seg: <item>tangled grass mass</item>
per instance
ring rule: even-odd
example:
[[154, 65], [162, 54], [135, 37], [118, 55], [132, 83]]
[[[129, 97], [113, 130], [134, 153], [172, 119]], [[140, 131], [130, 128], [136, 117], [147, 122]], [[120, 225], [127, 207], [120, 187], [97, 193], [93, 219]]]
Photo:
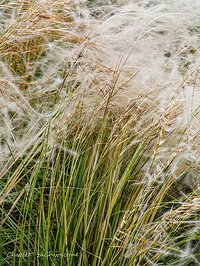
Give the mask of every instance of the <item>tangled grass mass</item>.
[[121, 0], [117, 1], [51, 0], [2, 0], [0, 4], [0, 213], [1, 217], [0, 242], [0, 265], [24, 265], [113, 266], [148, 266], [152, 265], [187, 266], [200, 265], [200, 59], [200, 0]]

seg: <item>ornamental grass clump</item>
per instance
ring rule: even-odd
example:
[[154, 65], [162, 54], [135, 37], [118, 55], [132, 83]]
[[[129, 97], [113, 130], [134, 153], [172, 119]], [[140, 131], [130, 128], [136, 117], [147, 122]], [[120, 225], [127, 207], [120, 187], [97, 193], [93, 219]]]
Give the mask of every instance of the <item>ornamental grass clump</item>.
[[200, 265], [200, 212], [199, 177], [200, 139], [198, 122], [200, 117], [199, 56], [199, 1], [179, 1], [111, 1], [33, 1], [5, 1], [0, 4], [0, 150], [0, 208], [1, 212], [0, 255], [2, 265], [106, 265], [124, 266], [129, 265]]

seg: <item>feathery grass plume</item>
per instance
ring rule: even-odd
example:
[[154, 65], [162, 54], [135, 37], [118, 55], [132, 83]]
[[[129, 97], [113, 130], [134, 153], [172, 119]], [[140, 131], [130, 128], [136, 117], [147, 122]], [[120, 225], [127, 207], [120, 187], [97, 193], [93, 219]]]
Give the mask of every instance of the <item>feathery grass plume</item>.
[[[75, 64], [75, 60], [73, 56], [76, 43], [81, 44], [84, 40], [83, 32], [84, 21], [81, 17], [80, 9], [77, 4], [70, 1], [51, 1], [11, 1], [0, 4], [0, 12], [2, 16], [1, 24], [0, 43], [0, 49], [1, 63], [0, 61], [1, 94], [0, 98], [1, 104], [1, 162], [6, 161], [11, 151], [14, 157], [23, 155], [23, 152], [33, 143], [32, 141], [39, 132], [41, 127], [53, 117], [59, 109], [62, 104], [69, 96], [68, 89], [72, 90], [77, 86], [75, 74], [73, 74], [73, 64]], [[68, 80], [66, 76], [70, 76]]]
[[101, 266], [114, 265], [118, 266], [177, 265], [196, 265], [200, 264], [199, 243], [199, 177], [200, 139], [198, 122], [200, 117], [199, 54], [200, 3], [196, 0], [174, 1], [84, 1], [66, 0], [50, 1], [11, 1], [2, 1], [0, 5], [0, 162], [1, 169], [0, 176], [1, 243], [0, 256], [3, 265], [86, 265]]

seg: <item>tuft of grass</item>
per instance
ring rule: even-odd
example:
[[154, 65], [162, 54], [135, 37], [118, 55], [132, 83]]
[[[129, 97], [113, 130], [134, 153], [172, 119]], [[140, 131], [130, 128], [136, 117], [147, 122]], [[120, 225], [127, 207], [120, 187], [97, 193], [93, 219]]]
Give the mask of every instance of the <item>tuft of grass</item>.
[[[144, 135], [142, 141], [138, 142], [132, 127], [135, 119], [141, 111], [134, 106], [117, 116], [108, 109], [101, 122], [92, 127], [97, 114], [96, 111], [87, 123], [81, 119], [83, 110], [78, 108], [75, 113], [67, 120], [68, 129], [60, 144], [54, 143], [53, 148], [49, 148], [49, 141], [52, 128], [50, 124], [37, 145], [29, 152], [27, 156], [14, 163], [12, 167], [1, 176], [2, 191], [1, 196], [2, 230], [1, 231], [3, 264], [16, 265], [35, 265], [145, 265], [154, 264], [165, 265], [171, 261], [171, 255], [175, 261], [181, 261], [183, 249], [193, 241], [198, 247], [198, 233], [197, 229], [191, 234], [192, 224], [197, 222], [199, 207], [199, 196], [192, 195], [186, 201], [183, 196], [171, 202], [165, 200], [171, 188], [176, 189], [174, 185], [176, 180], [170, 170], [170, 166], [174, 160], [174, 156], [160, 168], [158, 172], [155, 170], [158, 150], [154, 155], [154, 159], [150, 164], [152, 178], [146, 179], [145, 167], [149, 164], [151, 157], [145, 158], [145, 154], [155, 152], [160, 135], [160, 130], [155, 121], [150, 121], [148, 134]], [[184, 261], [191, 261], [195, 264], [197, 249], [193, 248], [194, 253], [184, 257]]]
[[200, 6], [198, 0], [172, 3], [166, 0], [164, 4], [157, 1], [100, 1], [96, 2], [63, 0], [55, 1], [18, 1], [13, 0], [0, 2], [0, 187], [0, 211], [1, 218], [0, 241], [0, 264], [5, 265], [84, 265], [101, 266], [200, 265], [200, 233], [199, 214], [200, 207], [199, 172], [200, 139], [198, 123], [199, 119], [199, 47], [198, 32], [190, 29], [197, 28]]

